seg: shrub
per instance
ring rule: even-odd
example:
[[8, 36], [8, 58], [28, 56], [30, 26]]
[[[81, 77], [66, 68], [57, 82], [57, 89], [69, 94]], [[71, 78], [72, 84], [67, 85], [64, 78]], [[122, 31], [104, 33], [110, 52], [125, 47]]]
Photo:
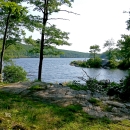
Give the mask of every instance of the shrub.
[[123, 100], [130, 100], [130, 72], [129, 70], [128, 76], [126, 76], [124, 80], [120, 80], [120, 83], [119, 84], [117, 83], [112, 82], [110, 85], [109, 89], [107, 91], [107, 95], [111, 96], [115, 96], [114, 95], [118, 97]]
[[116, 60], [109, 60], [109, 67], [113, 69], [118, 67], [118, 63], [119, 64]]
[[91, 67], [89, 68], [100, 68], [101, 66], [101, 62], [103, 61], [99, 58], [97, 57], [94, 59], [90, 59], [87, 61], [87, 65]]
[[72, 65], [77, 66], [81, 66], [83, 62], [84, 61], [79, 60], [77, 61], [73, 61], [69, 64]]
[[100, 106], [101, 102], [101, 101], [95, 98], [90, 98], [92, 99], [87, 100], [94, 105], [99, 106]]
[[78, 90], [87, 90], [87, 86], [79, 83], [78, 81], [74, 80], [73, 82], [69, 82], [64, 85], [67, 86], [71, 88], [71, 89]]
[[125, 60], [121, 61], [120, 60], [118, 67], [120, 69], [121, 69], [125, 70], [130, 68], [130, 64]]
[[85, 61], [73, 61], [69, 64], [72, 65], [81, 67], [94, 68], [100, 68], [101, 66], [102, 61], [101, 58], [96, 57], [95, 59], [91, 58], [89, 60]]
[[114, 107], [108, 105], [104, 105], [106, 106], [103, 106], [102, 110], [103, 108], [103, 111], [112, 112], [112, 108]]
[[87, 67], [86, 61], [83, 61], [80, 65], [80, 67]]
[[130, 98], [130, 70], [127, 77], [126, 75], [126, 77], [123, 82], [123, 86], [122, 91], [120, 95], [120, 98], [125, 100], [129, 100]]
[[24, 81], [27, 80], [26, 77], [27, 73], [24, 71], [22, 67], [13, 65], [8, 65], [4, 67], [3, 71], [4, 77], [3, 75], [3, 80], [6, 82], [12, 83], [20, 81]]

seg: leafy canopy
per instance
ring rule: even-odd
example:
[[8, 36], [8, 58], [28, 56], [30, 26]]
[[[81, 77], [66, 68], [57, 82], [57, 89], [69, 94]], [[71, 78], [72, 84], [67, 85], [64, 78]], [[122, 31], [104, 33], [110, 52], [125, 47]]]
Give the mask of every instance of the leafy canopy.
[[94, 60], [95, 58], [97, 53], [100, 52], [100, 48], [99, 45], [92, 45], [94, 46], [90, 46], [90, 51], [88, 51], [92, 54], [90, 55], [93, 55]]

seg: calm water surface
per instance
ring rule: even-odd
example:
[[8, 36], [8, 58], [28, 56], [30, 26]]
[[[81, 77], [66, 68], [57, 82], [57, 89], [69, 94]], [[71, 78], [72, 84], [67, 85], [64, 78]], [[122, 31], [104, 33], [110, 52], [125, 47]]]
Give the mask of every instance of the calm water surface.
[[[81, 77], [85, 74], [84, 73], [80, 67], [78, 67], [70, 66], [69, 63], [74, 60], [86, 60], [83, 58], [45, 58], [43, 61], [43, 68], [42, 77], [42, 81], [49, 82], [63, 82], [67, 81], [80, 80], [76, 77]], [[95, 77], [99, 80], [104, 79], [109, 79], [112, 81], [119, 82], [119, 80], [123, 78], [127, 75], [127, 71], [124, 71], [117, 69], [112, 70], [102, 69], [84, 68], [84, 69], [90, 77]], [[21, 66], [25, 69], [28, 74], [28, 78], [31, 80], [37, 79], [38, 68], [39, 60], [38, 58], [21, 58], [19, 59], [14, 59], [15, 63], [20, 66]], [[88, 78], [86, 77], [84, 76], [84, 78]]]

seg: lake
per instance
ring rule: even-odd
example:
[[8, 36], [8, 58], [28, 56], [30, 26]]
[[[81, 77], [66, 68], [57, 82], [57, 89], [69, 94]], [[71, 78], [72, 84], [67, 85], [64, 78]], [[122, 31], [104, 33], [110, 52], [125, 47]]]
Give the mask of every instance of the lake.
[[[42, 80], [42, 81], [49, 82], [54, 82], [52, 83], [59, 82], [65, 82], [67, 81], [80, 80], [76, 77], [80, 77], [84, 76], [84, 78], [88, 78], [86, 77], [85, 77], [84, 73], [80, 67], [76, 67], [72, 66], [69, 65], [71, 61], [78, 60], [85, 60], [85, 58], [44, 58], [43, 63]], [[125, 78], [126, 74], [127, 76], [127, 71], [125, 71], [117, 69], [107, 70], [109, 69], [104, 69], [84, 68], [84, 69], [90, 77], [95, 77], [99, 80], [104, 79], [110, 79], [110, 81], [120, 82], [119, 81], [120, 79]], [[30, 80], [34, 80], [37, 79], [38, 71], [39, 58], [20, 58], [18, 59], [13, 59], [14, 63], [15, 61], [16, 65], [18, 65], [24, 68], [24, 70], [28, 73], [28, 77]]]

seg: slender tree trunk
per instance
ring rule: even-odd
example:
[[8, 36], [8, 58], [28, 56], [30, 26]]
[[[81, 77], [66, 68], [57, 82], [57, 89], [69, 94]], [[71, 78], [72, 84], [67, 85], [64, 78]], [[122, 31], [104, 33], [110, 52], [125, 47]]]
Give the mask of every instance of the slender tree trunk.
[[42, 71], [43, 57], [43, 53], [44, 47], [45, 37], [44, 39], [45, 35], [45, 29], [48, 18], [48, 0], [44, 0], [44, 3], [45, 7], [44, 5], [43, 19], [43, 26], [41, 38], [40, 51], [39, 65], [38, 72], [38, 80], [41, 81]]
[[2, 79], [2, 67], [4, 54], [5, 49], [6, 39], [8, 29], [10, 16], [11, 12], [9, 12], [6, 22], [6, 26], [4, 34], [2, 48], [0, 58], [0, 82], [4, 81]]
[[44, 31], [42, 30], [41, 40], [40, 53], [39, 63], [38, 76], [38, 80], [41, 81], [42, 69], [43, 60], [43, 56], [44, 42]]

